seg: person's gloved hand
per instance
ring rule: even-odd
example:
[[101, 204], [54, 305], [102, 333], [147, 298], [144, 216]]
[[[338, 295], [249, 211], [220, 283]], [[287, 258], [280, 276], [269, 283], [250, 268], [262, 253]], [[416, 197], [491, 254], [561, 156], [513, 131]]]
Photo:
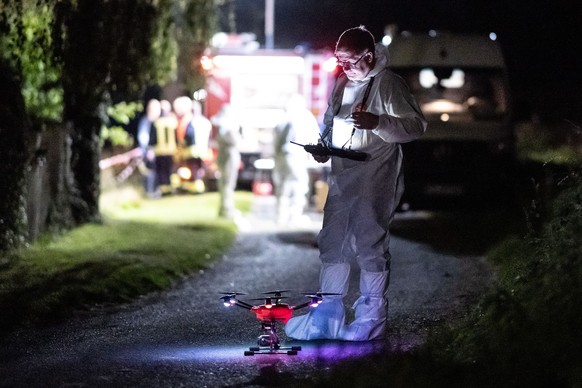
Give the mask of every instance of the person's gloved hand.
[[353, 112], [345, 121], [353, 123], [354, 128], [358, 129], [367, 130], [373, 130], [378, 126], [379, 122], [379, 116], [371, 113], [363, 111], [365, 112]]
[[[330, 158], [330, 156], [328, 155], [316, 154], [312, 154], [313, 157], [316, 162], [321, 163], [326, 163]], [[317, 146], [324, 146], [323, 141], [324, 140], [320, 139], [319, 138]]]
[[323, 163], [327, 162], [330, 158], [330, 156], [328, 155], [318, 155], [314, 154], [312, 155], [314, 159], [314, 160], [318, 162], [319, 163]]

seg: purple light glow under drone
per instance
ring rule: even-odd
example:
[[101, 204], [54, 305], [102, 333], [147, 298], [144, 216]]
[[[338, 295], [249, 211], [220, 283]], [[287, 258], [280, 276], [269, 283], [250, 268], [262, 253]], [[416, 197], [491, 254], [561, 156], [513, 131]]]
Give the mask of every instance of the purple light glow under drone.
[[416, 344], [400, 344], [396, 346], [383, 341], [355, 342], [331, 341], [316, 341], [296, 343], [295, 341], [283, 345], [301, 346], [302, 348], [297, 355], [275, 354], [257, 354], [253, 356], [244, 356], [244, 352], [248, 347], [238, 345], [234, 346], [173, 346], [167, 345], [151, 346], [117, 352], [116, 356], [128, 360], [143, 362], [173, 361], [178, 363], [199, 362], [205, 363], [228, 362], [250, 362], [257, 358], [275, 358], [284, 359], [288, 362], [314, 361], [325, 364], [332, 364], [344, 360], [363, 357], [378, 353], [384, 353], [411, 349]]

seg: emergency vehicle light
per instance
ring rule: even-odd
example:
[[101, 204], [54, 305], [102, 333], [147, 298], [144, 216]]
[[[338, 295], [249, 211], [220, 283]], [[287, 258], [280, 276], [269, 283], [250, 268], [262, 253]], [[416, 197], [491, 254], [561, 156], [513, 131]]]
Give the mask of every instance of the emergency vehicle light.
[[303, 74], [305, 70], [303, 57], [293, 56], [251, 56], [217, 55], [212, 61], [215, 67], [233, 74], [239, 73], [278, 74]]
[[202, 56], [200, 60], [200, 63], [203, 70], [208, 71], [212, 69], [214, 67], [213, 62], [211, 58], [207, 56]]
[[178, 168], [177, 173], [179, 177], [185, 180], [189, 180], [192, 176], [192, 173], [190, 169], [186, 167], [182, 166]]
[[335, 71], [337, 66], [337, 60], [335, 57], [331, 57], [324, 61], [322, 66], [324, 70], [325, 71], [331, 73]]

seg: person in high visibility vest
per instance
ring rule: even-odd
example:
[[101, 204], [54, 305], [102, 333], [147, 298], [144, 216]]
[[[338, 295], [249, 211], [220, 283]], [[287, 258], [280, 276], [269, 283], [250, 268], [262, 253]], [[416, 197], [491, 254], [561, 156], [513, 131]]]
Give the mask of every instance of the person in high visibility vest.
[[172, 192], [171, 179], [171, 175], [174, 169], [174, 160], [177, 150], [177, 142], [176, 133], [178, 125], [177, 119], [172, 112], [168, 112], [167, 108], [168, 104], [166, 99], [165, 105], [162, 101], [162, 115], [154, 123], [150, 137], [150, 144], [153, 148], [155, 156], [155, 165], [157, 185], [163, 195]]
[[176, 136], [179, 146], [181, 147], [184, 145], [187, 129], [190, 123], [192, 116], [192, 101], [189, 97], [185, 96], [180, 96], [175, 99], [172, 104], [173, 111], [177, 121]]
[[205, 185], [203, 179], [205, 175], [204, 162], [210, 158], [210, 150], [209, 145], [212, 128], [212, 122], [202, 114], [202, 107], [199, 101], [192, 101], [192, 114], [191, 119], [187, 126], [182, 144], [180, 150], [181, 165], [187, 167], [192, 177], [187, 181], [182, 184], [187, 191], [200, 193], [205, 191]]

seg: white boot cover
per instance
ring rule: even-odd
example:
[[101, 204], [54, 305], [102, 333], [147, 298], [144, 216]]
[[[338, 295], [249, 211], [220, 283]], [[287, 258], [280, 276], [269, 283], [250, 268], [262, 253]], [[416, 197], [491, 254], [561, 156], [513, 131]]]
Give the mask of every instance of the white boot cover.
[[343, 327], [339, 334], [340, 339], [348, 341], [364, 341], [383, 338], [386, 326], [388, 304], [385, 295], [388, 279], [389, 272], [373, 272], [361, 271], [360, 287], [362, 295], [357, 299], [353, 306], [355, 310], [355, 320], [350, 324]]
[[337, 339], [341, 328], [345, 325], [345, 311], [343, 301], [343, 297], [347, 292], [350, 267], [347, 263], [341, 264], [323, 264], [320, 275], [321, 292], [339, 293], [342, 296], [323, 296], [323, 302], [318, 306], [310, 309], [308, 313], [304, 315], [292, 318], [285, 324], [285, 332], [288, 337], [300, 340], [333, 339]]
[[311, 309], [307, 314], [300, 316], [291, 318], [287, 323], [285, 327], [285, 332], [288, 337], [300, 340], [333, 339], [337, 339], [341, 328], [345, 323], [345, 315], [343, 301], [340, 297], [326, 297], [324, 301], [317, 307]]

